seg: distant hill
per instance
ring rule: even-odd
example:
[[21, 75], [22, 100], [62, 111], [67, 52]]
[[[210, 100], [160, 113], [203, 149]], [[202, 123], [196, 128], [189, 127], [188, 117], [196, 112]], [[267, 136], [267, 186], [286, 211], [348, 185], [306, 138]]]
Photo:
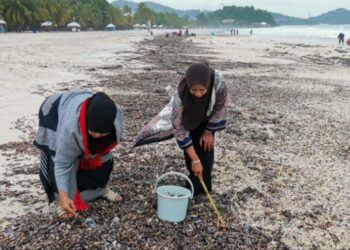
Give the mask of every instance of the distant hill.
[[[209, 25], [213, 25], [217, 26], [223, 24], [225, 20], [234, 20], [234, 24], [240, 26], [251, 25], [253, 24], [258, 25], [264, 22], [270, 25], [275, 25], [274, 19], [270, 12], [264, 10], [256, 9], [252, 6], [241, 7], [239, 6], [224, 6], [223, 8], [209, 13], [207, 16], [207, 20], [205, 20]], [[227, 25], [232, 27], [232, 24]]]
[[[178, 10], [164, 5], [149, 1], [145, 1], [144, 3], [151, 9], [157, 12], [167, 13], [171, 13], [175, 12], [178, 16], [183, 17], [187, 16], [191, 19], [195, 19], [198, 13], [200, 13], [200, 10]], [[135, 12], [137, 9], [138, 3], [131, 1], [122, 0], [118, 0], [113, 2], [114, 5], [119, 7], [121, 8], [127, 5]]]
[[[340, 8], [320, 15], [315, 17], [307, 18], [301, 18], [293, 17], [285, 15], [278, 13], [274, 13], [270, 12], [274, 20], [276, 25], [301, 25], [324, 24], [350, 24], [350, 10]], [[187, 16], [191, 19], [195, 19], [198, 14], [201, 10], [178, 10], [164, 5], [149, 1], [146, 1], [145, 4], [150, 8], [157, 12], [175, 12], [178, 16], [182, 17]], [[121, 8], [127, 5], [132, 8], [133, 11], [136, 11], [138, 3], [131, 1], [122, 0], [118, 0], [112, 3]], [[207, 13], [210, 11], [205, 11], [203, 12]]]
[[279, 25], [303, 25], [308, 24], [307, 19], [300, 18], [294, 17], [289, 16], [278, 13], [271, 13], [273, 17], [276, 24]]
[[307, 19], [310, 23], [315, 24], [350, 24], [350, 10], [344, 9], [345, 8], [342, 8], [334, 10], [321, 15]]
[[344, 9], [345, 8], [341, 8], [339, 9], [333, 10], [315, 17], [307, 18], [308, 19], [292, 17], [284, 15], [277, 13], [272, 13], [272, 15], [277, 25], [305, 25], [326, 24], [350, 24], [350, 10]]

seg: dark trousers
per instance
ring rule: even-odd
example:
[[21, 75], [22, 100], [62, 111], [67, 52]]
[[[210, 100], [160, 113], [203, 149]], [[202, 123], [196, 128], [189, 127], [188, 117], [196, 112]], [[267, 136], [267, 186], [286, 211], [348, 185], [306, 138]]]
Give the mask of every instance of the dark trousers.
[[[93, 170], [78, 170], [76, 175], [77, 181], [77, 187], [80, 192], [87, 190], [93, 190], [99, 188], [104, 188], [107, 184], [109, 180], [111, 172], [113, 168], [113, 159], [103, 163], [101, 167]], [[55, 179], [54, 163], [52, 158], [50, 154], [47, 150], [41, 150], [40, 161], [40, 168], [39, 175], [45, 191], [48, 197], [50, 203], [56, 199], [56, 194], [58, 194], [58, 191]]]
[[99, 188], [104, 188], [107, 184], [109, 180], [111, 172], [113, 168], [113, 159], [112, 159], [108, 161], [104, 163], [103, 163], [101, 167], [93, 170], [78, 170], [77, 173], [77, 185], [80, 192], [87, 190], [91, 190]]
[[[214, 160], [214, 148], [210, 151], [206, 151], [200, 146], [199, 142], [202, 135], [206, 127], [207, 122], [205, 122], [197, 127], [197, 128], [190, 132], [192, 139], [193, 146], [200, 160], [203, 167], [203, 179], [210, 193], [212, 189], [212, 182], [211, 177]], [[190, 174], [189, 177], [193, 184], [194, 188], [194, 196], [205, 192], [197, 176], [193, 173], [192, 168], [191, 160], [186, 151], [184, 151], [185, 159], [187, 168]]]

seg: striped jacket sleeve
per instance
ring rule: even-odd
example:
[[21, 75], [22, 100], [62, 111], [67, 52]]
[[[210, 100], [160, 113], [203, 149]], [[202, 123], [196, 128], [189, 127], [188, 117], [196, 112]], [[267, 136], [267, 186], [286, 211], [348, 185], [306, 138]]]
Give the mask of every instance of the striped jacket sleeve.
[[180, 148], [185, 149], [191, 146], [192, 144], [192, 139], [190, 135], [190, 132], [183, 127], [182, 120], [183, 106], [178, 96], [175, 96], [173, 104], [172, 121], [172, 128], [174, 136]]
[[217, 131], [222, 130], [225, 128], [227, 120], [227, 110], [228, 102], [227, 89], [227, 85], [223, 78], [220, 80], [222, 81], [220, 86], [216, 93], [216, 99], [214, 107], [209, 119], [206, 129], [213, 132]]

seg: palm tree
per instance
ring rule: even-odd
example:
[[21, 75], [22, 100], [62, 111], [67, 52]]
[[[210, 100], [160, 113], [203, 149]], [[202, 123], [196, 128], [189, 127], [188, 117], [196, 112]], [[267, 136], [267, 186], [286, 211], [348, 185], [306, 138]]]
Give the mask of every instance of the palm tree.
[[[72, 0], [59, 0], [61, 1], [57, 1], [57, 9], [55, 6], [53, 13], [51, 13], [53, 22], [59, 27], [62, 27], [66, 25], [72, 18], [74, 10]], [[52, 0], [54, 1], [56, 0]]]
[[132, 8], [127, 5], [125, 5], [122, 9], [123, 14], [126, 16], [130, 16], [132, 13]]
[[81, 25], [90, 28], [96, 28], [101, 27], [103, 23], [102, 18], [103, 20], [103, 16], [100, 9], [96, 6], [94, 2], [87, 3], [87, 4], [80, 2], [77, 5], [77, 17]]
[[59, 1], [51, 0], [47, 0], [42, 2], [42, 6], [43, 18], [46, 20], [52, 20], [53, 22], [53, 19], [58, 10], [60, 6], [59, 5]]
[[151, 21], [153, 24], [156, 19], [155, 14], [150, 8], [149, 9], [145, 3], [142, 2], [138, 4], [138, 8], [134, 16], [135, 20], [140, 23], [146, 23], [149, 21]]
[[23, 5], [24, 0], [5, 0], [4, 5], [4, 10], [5, 8], [4, 14], [5, 18], [9, 24], [9, 26], [16, 27], [17, 31], [19, 29], [23, 29], [25, 25], [28, 25], [31, 21], [32, 16], [30, 12], [24, 4]]
[[23, 1], [23, 5], [27, 8], [29, 12], [30, 20], [29, 24], [34, 27], [40, 25], [40, 22], [45, 18], [45, 14], [43, 10], [43, 3], [48, 0], [43, 0], [29, 1], [21, 0]]
[[133, 22], [132, 9], [132, 8], [127, 5], [126, 5], [122, 8], [122, 12], [125, 18], [124, 19], [124, 24], [128, 26], [131, 26]]
[[111, 4], [107, 10], [107, 19], [109, 23], [111, 23], [119, 25], [123, 24], [124, 19], [121, 10], [119, 8], [112, 5]]

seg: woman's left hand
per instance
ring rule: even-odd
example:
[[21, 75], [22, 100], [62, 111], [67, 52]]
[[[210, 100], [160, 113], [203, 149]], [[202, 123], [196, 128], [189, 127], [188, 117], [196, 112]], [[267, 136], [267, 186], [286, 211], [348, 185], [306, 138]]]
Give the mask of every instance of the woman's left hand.
[[204, 132], [201, 137], [199, 142], [201, 147], [204, 148], [205, 151], [211, 151], [214, 147], [214, 138], [212, 132], [208, 131], [204, 131]]

